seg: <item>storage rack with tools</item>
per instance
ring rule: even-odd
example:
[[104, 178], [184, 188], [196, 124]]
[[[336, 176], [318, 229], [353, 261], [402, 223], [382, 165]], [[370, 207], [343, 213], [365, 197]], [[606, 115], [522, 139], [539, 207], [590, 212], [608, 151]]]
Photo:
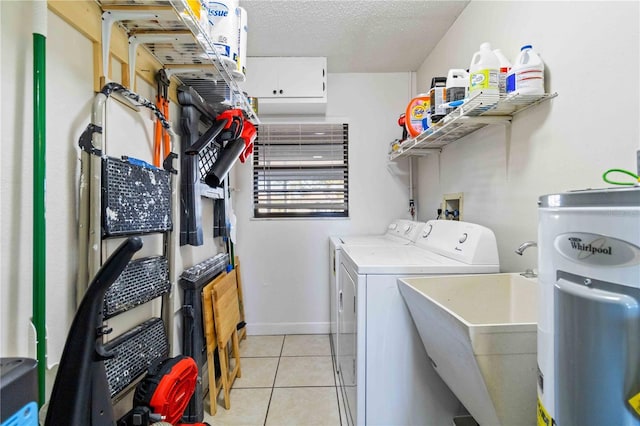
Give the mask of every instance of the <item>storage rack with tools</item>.
[[[134, 87], [136, 73], [142, 77], [149, 72], [136, 66], [136, 60], [145, 48], [164, 69], [166, 80], [162, 79], [163, 89], [172, 76], [187, 84], [197, 87], [197, 94], [209, 104], [219, 104], [221, 97], [233, 105], [243, 110], [249, 120], [256, 124], [260, 121], [238, 86], [225, 62], [221, 60], [208, 34], [202, 29], [185, 0], [125, 0], [104, 0], [97, 2], [101, 16], [101, 36], [99, 69], [93, 71], [99, 75], [98, 81], [108, 81], [110, 58], [113, 53], [112, 44], [120, 30], [124, 30], [128, 38], [128, 62], [124, 68], [129, 72], [123, 74], [124, 86]], [[99, 231], [81, 229], [81, 235], [86, 231], [93, 239], [79, 249], [89, 252], [87, 262], [80, 262], [78, 301], [83, 293], [82, 289], [99, 268], [100, 256], [96, 247], [100, 247]], [[93, 16], [83, 16], [78, 9], [67, 6], [63, 3], [52, 4], [54, 11], [75, 26], [85, 25], [77, 20], [95, 21]], [[94, 157], [92, 171], [85, 165], [85, 176], [93, 176], [99, 169]], [[177, 98], [172, 84], [166, 94], [171, 98]], [[101, 150], [101, 143], [93, 142], [93, 147], [88, 147], [89, 152], [94, 149]], [[88, 4], [83, 10], [93, 13], [94, 5]], [[89, 205], [95, 205], [98, 196], [93, 196]], [[83, 32], [92, 33], [92, 28], [83, 27]], [[157, 145], [156, 152], [160, 145], [166, 146], [164, 139]], [[82, 217], [89, 216], [89, 211], [81, 212]], [[88, 133], [90, 141], [96, 137]], [[215, 145], [210, 151], [215, 155]], [[86, 184], [81, 192], [86, 193]]]
[[[130, 82], [129, 87], [134, 88], [135, 73], [143, 71], [136, 67], [139, 46], [144, 47], [166, 70], [168, 78], [175, 77], [183, 84], [195, 87], [200, 96], [208, 102], [215, 103], [220, 102], [220, 97], [233, 107], [242, 109], [247, 115], [248, 119], [257, 124], [259, 120], [239, 86], [227, 64], [221, 59], [208, 34], [201, 26], [185, 0], [153, 0], [149, 1], [135, 0], [100, 0], [99, 4], [102, 10], [102, 60], [101, 79], [107, 79], [110, 53], [110, 45], [111, 35], [116, 23], [125, 31], [128, 37], [128, 73], [123, 77]], [[171, 89], [169, 96], [174, 96], [175, 92]]]
[[[181, 176], [181, 196], [180, 245], [190, 244], [196, 246], [203, 244], [200, 209], [200, 197], [224, 198], [223, 190], [205, 188], [202, 182], [214, 166], [219, 167], [239, 157], [223, 151], [226, 147], [241, 149], [241, 144], [234, 139], [222, 142], [214, 141], [215, 135], [203, 135], [198, 128], [203, 121], [210, 123], [214, 122], [218, 114], [229, 108], [242, 110], [247, 120], [256, 124], [259, 120], [238, 85], [227, 63], [221, 59], [207, 32], [201, 28], [199, 22], [186, 2], [182, 0], [170, 0], [142, 1], [102, 0], [102, 40], [111, 40], [111, 34], [117, 23], [128, 35], [128, 75], [124, 76], [133, 88], [136, 71], [136, 60], [139, 46], [143, 47], [154, 56], [163, 67], [157, 75], [158, 95], [158, 104], [164, 114], [168, 113], [168, 97], [175, 99], [182, 105], [183, 118], [181, 127], [185, 134], [182, 141]], [[103, 42], [101, 54], [102, 60], [101, 80], [105, 80], [108, 73], [110, 42]], [[154, 152], [154, 165], [161, 166], [160, 146], [166, 146], [165, 139], [156, 141]], [[194, 150], [201, 135], [210, 136]], [[171, 86], [172, 75], [178, 83]], [[252, 148], [248, 144], [244, 150]]]
[[[50, 9], [94, 42], [94, 86], [97, 93], [93, 103], [92, 120], [80, 139], [81, 165], [77, 299], [79, 304], [89, 283], [106, 260], [116, 239], [139, 234], [155, 243], [161, 238], [161, 252], [132, 260], [105, 296], [100, 332], [106, 348], [121, 355], [105, 361], [112, 403], [116, 403], [129, 393], [152, 360], [170, 356], [174, 315], [171, 297], [172, 286], [177, 279], [173, 270], [175, 245], [172, 235], [174, 223], [172, 212], [176, 191], [172, 176], [176, 155], [171, 152], [173, 134], [168, 123], [169, 100], [178, 101], [177, 87], [182, 84], [194, 87], [196, 95], [210, 105], [226, 105], [222, 109], [242, 110], [245, 120], [258, 124], [259, 120], [226, 64], [222, 61], [208, 35], [200, 26], [185, 0], [104, 0], [93, 2], [83, 2], [81, 7], [62, 2], [50, 2]], [[105, 148], [105, 104], [110, 96], [137, 110], [142, 106], [153, 110], [158, 119], [153, 157], [148, 163], [127, 157], [109, 157]], [[204, 180], [202, 165], [214, 162], [226, 146], [240, 148], [239, 135], [223, 144], [210, 143], [189, 158], [198, 180]], [[153, 305], [153, 316], [114, 338], [109, 327], [123, 328], [123, 317], [146, 311]], [[134, 93], [136, 77], [158, 87], [158, 100], [153, 103]], [[112, 62], [117, 60], [121, 63], [122, 77], [110, 75]], [[157, 316], [158, 299], [163, 300]], [[194, 191], [193, 200], [203, 194]], [[123, 84], [110, 82], [113, 77]], [[183, 144], [183, 151], [192, 144]]]

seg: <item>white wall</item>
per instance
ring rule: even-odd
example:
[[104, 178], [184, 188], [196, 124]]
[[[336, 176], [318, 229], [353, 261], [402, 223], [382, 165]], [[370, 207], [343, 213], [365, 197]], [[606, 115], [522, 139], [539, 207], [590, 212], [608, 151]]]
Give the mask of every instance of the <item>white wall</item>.
[[[241, 260], [246, 313], [249, 334], [286, 333], [328, 333], [329, 307], [329, 272], [328, 235], [363, 233], [382, 233], [393, 218], [408, 218], [408, 179], [392, 175], [386, 168], [389, 142], [401, 136], [401, 131], [396, 122], [398, 116], [405, 108], [411, 93], [411, 73], [394, 73], [390, 74], [329, 74], [327, 119], [334, 117], [345, 119], [349, 124], [349, 149], [350, 219], [252, 220], [252, 171], [249, 163], [235, 168], [234, 193], [234, 206], [237, 217], [238, 239], [237, 252]], [[406, 172], [406, 162], [399, 166]]]
[[[2, 340], [2, 356], [35, 355], [35, 336], [30, 330], [32, 270], [32, 172], [33, 168], [32, 105], [32, 63], [31, 28], [32, 5], [28, 2], [2, 2], [2, 138], [3, 142], [2, 169]], [[46, 320], [52, 336], [60, 337], [65, 333], [75, 308], [72, 291], [75, 280], [77, 250], [76, 195], [78, 165], [76, 148], [79, 135], [89, 119], [92, 88], [91, 62], [91, 43], [64, 24], [56, 17], [50, 14], [48, 23], [50, 36], [47, 41], [47, 90], [46, 205], [47, 223], [46, 246], [47, 257], [46, 272], [49, 300]], [[49, 340], [49, 354], [54, 362], [60, 355], [64, 341], [55, 337]]]
[[[91, 105], [94, 96], [92, 43], [50, 11], [48, 15], [47, 62], [46, 241], [46, 263], [48, 350], [48, 367], [52, 369], [59, 360], [76, 307], [75, 296], [78, 251], [77, 230], [77, 203], [80, 168], [78, 142], [79, 136], [90, 121]], [[32, 76], [32, 34], [31, 21], [33, 3], [28, 1], [2, 2], [0, 6], [1, 24], [1, 130], [2, 134], [0, 220], [1, 224], [0, 255], [1, 260], [0, 327], [0, 356], [35, 356], [35, 334], [31, 332], [32, 300]], [[106, 131], [106, 155], [119, 157], [124, 154], [148, 161], [152, 160], [153, 117], [146, 109], [139, 113], [113, 100], [107, 102]], [[181, 274], [182, 270], [216, 254], [221, 250], [212, 237], [213, 221], [213, 205], [211, 200], [203, 199], [203, 222], [205, 245], [198, 247], [177, 247], [178, 239], [174, 238], [176, 257], [173, 264], [174, 276]], [[147, 236], [143, 238], [145, 246], [138, 256], [161, 253], [160, 237]], [[154, 99], [155, 88], [138, 79], [137, 91], [149, 99]], [[181, 305], [181, 292], [174, 280], [173, 304], [175, 312]], [[179, 229], [179, 205], [176, 191], [173, 206], [175, 231]], [[125, 318], [112, 324], [116, 330], [130, 326]], [[180, 115], [177, 107], [171, 103], [171, 116], [174, 124]], [[107, 244], [109, 253], [122, 240], [109, 240]], [[178, 331], [174, 337], [174, 351], [180, 351]], [[129, 317], [148, 315], [146, 311], [137, 311]], [[48, 387], [52, 385], [54, 369], [48, 379]], [[120, 67], [116, 61], [113, 65], [116, 76]], [[179, 137], [173, 150], [179, 152]], [[157, 304], [150, 310], [158, 314]], [[179, 175], [174, 180], [179, 187]]]
[[545, 61], [547, 92], [558, 92], [558, 98], [517, 115], [510, 128], [499, 126], [488, 127], [449, 145], [438, 155], [431, 155], [419, 161], [419, 219], [432, 219], [444, 193], [464, 192], [464, 220], [486, 225], [495, 231], [498, 241], [502, 270], [519, 271], [537, 265], [535, 248], [518, 257], [513, 251], [523, 240], [537, 240], [537, 200], [540, 195], [568, 190], [611, 186], [601, 180], [602, 173], [611, 168], [623, 168], [635, 172], [636, 151], [639, 147], [639, 100], [640, 4], [636, 2], [498, 2], [472, 1], [419, 69], [417, 76], [417, 90], [426, 90], [433, 76], [446, 75], [448, 68], [468, 68], [471, 57], [481, 42], [490, 41], [493, 48], [501, 48], [509, 58], [515, 58], [522, 44], [532, 44]]
[[[32, 186], [31, 179], [32, 150], [24, 148], [31, 142], [32, 114], [32, 86], [29, 82], [29, 75], [32, 65], [32, 54], [29, 36], [30, 26], [30, 16], [26, 12], [31, 11], [20, 3], [12, 3], [2, 2], [0, 6], [0, 44], [0, 60], [1, 78], [0, 95], [1, 109], [0, 113], [2, 141], [0, 198], [1, 204], [0, 274], [2, 282], [0, 287], [2, 308], [0, 313], [2, 337], [1, 344], [3, 356], [13, 353], [27, 354], [30, 331], [28, 325], [28, 314], [25, 321], [16, 321], [12, 326], [8, 326], [9, 321], [21, 317], [21, 311], [26, 308], [30, 314], [31, 293], [21, 289], [31, 285], [31, 271], [29, 265], [22, 265], [15, 260], [31, 258], [31, 233], [26, 221], [23, 226], [22, 215], [31, 218], [32, 203], [30, 194]], [[26, 17], [24, 21], [15, 18], [21, 14]], [[18, 347], [14, 349], [6, 348], [11, 344]]]

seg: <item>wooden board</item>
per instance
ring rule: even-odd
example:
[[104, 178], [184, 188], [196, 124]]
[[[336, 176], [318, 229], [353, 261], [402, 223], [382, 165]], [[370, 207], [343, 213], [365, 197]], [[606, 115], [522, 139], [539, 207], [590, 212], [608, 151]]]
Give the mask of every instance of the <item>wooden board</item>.
[[[95, 1], [83, 0], [74, 1], [60, 0], [48, 0], [48, 8], [55, 14], [94, 43], [94, 91], [99, 91], [102, 87], [105, 78], [102, 74], [102, 42], [101, 38], [102, 16], [102, 11], [100, 7]], [[125, 83], [133, 84], [128, 81], [128, 36], [124, 30], [114, 24], [110, 44], [110, 55], [123, 64], [123, 74], [127, 73], [127, 77], [120, 76], [119, 80], [128, 88], [135, 90], [135, 87], [131, 87]], [[155, 88], [155, 76], [162, 67], [161, 63], [147, 50], [143, 48], [138, 48], [136, 57], [136, 74]], [[109, 76], [111, 80], [118, 80], [113, 76]]]
[[239, 330], [239, 334], [240, 340], [246, 339], [246, 328], [247, 330], [245, 319], [244, 301], [242, 285], [240, 264], [239, 257], [235, 255], [235, 263], [236, 277], [238, 298], [240, 315], [240, 322], [245, 323], [244, 327]]
[[[237, 326], [239, 319], [239, 311], [237, 295], [236, 270], [229, 272], [213, 285], [213, 307], [220, 362], [221, 372], [222, 389], [224, 394], [224, 403], [227, 410], [230, 408], [230, 390], [236, 378], [241, 376], [241, 364]], [[231, 369], [230, 357], [227, 348], [231, 342], [231, 352], [235, 360], [235, 365]]]
[[226, 278], [227, 274], [224, 272], [202, 288], [202, 295], [203, 317], [204, 332], [206, 341], [206, 346], [208, 370], [210, 413], [215, 416], [217, 410], [217, 397], [222, 387], [222, 382], [221, 378], [216, 378], [215, 371], [215, 364], [214, 355], [217, 349], [217, 338], [215, 328], [213, 308], [213, 289], [216, 284]]

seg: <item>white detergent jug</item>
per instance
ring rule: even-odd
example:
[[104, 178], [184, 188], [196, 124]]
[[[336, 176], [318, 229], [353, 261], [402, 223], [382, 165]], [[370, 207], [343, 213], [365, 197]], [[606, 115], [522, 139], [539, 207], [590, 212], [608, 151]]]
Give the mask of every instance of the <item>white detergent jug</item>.
[[531, 45], [526, 45], [522, 47], [516, 59], [512, 68], [507, 77], [507, 93], [512, 93], [516, 92], [525, 95], [540, 95], [545, 93], [544, 84], [544, 64], [539, 55], [533, 50]]
[[485, 94], [499, 94], [499, 74], [500, 64], [498, 59], [491, 49], [490, 43], [486, 42], [480, 45], [480, 50], [473, 55], [469, 70], [470, 71], [469, 90], [469, 95], [472, 96], [480, 90]]
[[[464, 69], [450, 69], [448, 72], [446, 82], [446, 102], [460, 101], [465, 99], [467, 95], [469, 83], [469, 75]], [[445, 110], [446, 115], [455, 109], [450, 107]]]
[[500, 49], [494, 49], [493, 51], [497, 58], [498, 58], [500, 67], [499, 72], [499, 88], [500, 94], [506, 94], [506, 82], [507, 76], [512, 67], [512, 65]]
[[466, 98], [469, 85], [469, 75], [464, 69], [450, 69], [448, 72], [446, 82], [446, 101], [449, 102], [459, 100]]

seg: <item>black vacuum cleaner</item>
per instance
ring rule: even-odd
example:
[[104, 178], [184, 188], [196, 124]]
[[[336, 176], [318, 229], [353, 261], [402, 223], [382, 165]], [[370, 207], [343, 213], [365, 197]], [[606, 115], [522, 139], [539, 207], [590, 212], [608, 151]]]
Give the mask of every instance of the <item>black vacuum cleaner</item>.
[[105, 351], [101, 337], [108, 331], [103, 328], [102, 313], [104, 296], [107, 290], [120, 275], [133, 256], [142, 246], [142, 240], [138, 237], [130, 237], [116, 249], [98, 272], [89, 286], [71, 325], [65, 345], [54, 384], [46, 417], [45, 426], [73, 425], [113, 426], [114, 420], [109, 389], [103, 361], [115, 355]]
[[[119, 246], [99, 270], [86, 292], [69, 331], [54, 384], [44, 426], [112, 426], [116, 424], [114, 417], [109, 386], [104, 361], [117, 355], [108, 351], [102, 343], [103, 335], [111, 331], [105, 328], [103, 312], [105, 293], [121, 274], [133, 256], [143, 246], [140, 237], [130, 237]], [[117, 422], [117, 426], [146, 426], [159, 421], [177, 425], [195, 389], [198, 374], [195, 362], [191, 357], [180, 356], [156, 360], [150, 365], [147, 374], [137, 386], [134, 399], [134, 408], [125, 416]]]

